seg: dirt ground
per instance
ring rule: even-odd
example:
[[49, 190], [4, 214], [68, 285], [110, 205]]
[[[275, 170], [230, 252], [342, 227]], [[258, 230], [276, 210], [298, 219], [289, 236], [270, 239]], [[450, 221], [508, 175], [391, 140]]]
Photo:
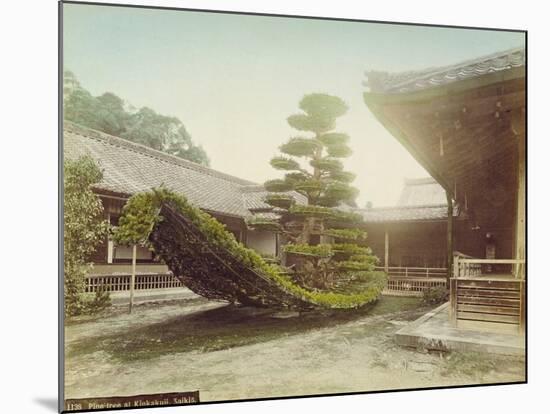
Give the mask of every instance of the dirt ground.
[[360, 312], [312, 313], [296, 317], [291, 314], [279, 314], [213, 302], [197, 297], [190, 300], [139, 305], [131, 316], [123, 308], [113, 309], [102, 317], [77, 319], [66, 323], [66, 363], [65, 370], [66, 398], [76, 398], [191, 391], [199, 389], [201, 401], [208, 401], [363, 391], [520, 381], [524, 380], [524, 359], [515, 357], [492, 356], [483, 354], [429, 353], [398, 347], [393, 340], [393, 334], [404, 325], [427, 311], [418, 299], [384, 297], [373, 307]]

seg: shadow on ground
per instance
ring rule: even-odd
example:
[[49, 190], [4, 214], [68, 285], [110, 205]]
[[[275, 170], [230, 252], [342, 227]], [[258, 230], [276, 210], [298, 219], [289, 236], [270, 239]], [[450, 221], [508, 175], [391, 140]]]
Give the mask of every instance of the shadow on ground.
[[334, 326], [369, 316], [375, 316], [402, 310], [419, 308], [420, 303], [418, 299], [393, 298], [385, 297], [375, 304], [359, 310], [304, 313], [297, 317], [278, 317], [274, 311], [256, 309], [230, 305], [170, 318], [159, 323], [153, 323], [122, 332], [118, 332], [75, 342], [67, 350], [70, 357], [101, 351], [106, 352], [110, 358], [124, 362], [149, 359], [180, 352], [209, 352], [264, 342], [307, 332], [311, 330]]

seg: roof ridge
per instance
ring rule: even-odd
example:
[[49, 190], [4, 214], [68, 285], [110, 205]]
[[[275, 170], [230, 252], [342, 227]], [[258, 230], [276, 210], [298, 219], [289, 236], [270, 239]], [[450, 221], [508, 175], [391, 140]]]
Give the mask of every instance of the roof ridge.
[[[398, 90], [403, 87], [422, 80], [428, 80], [434, 77], [460, 68], [464, 68], [478, 64], [482, 64], [489, 61], [504, 57], [510, 56], [519, 52], [523, 53], [525, 60], [525, 46], [520, 46], [495, 52], [456, 62], [452, 64], [441, 66], [434, 66], [422, 69], [405, 71], [387, 72], [380, 72], [373, 70], [365, 72], [367, 78], [375, 74], [382, 75], [387, 79], [394, 79], [394, 83], [383, 88], [386, 92]], [[400, 76], [405, 78], [400, 80], [396, 79]], [[364, 84], [369, 87], [368, 80]]]
[[246, 186], [259, 185], [253, 182], [236, 177], [182, 158], [146, 146], [120, 137], [109, 134], [66, 120], [63, 120], [63, 130], [78, 134], [84, 137], [104, 141], [110, 145], [117, 146], [155, 158], [165, 162], [178, 165], [185, 168], [216, 177], [240, 186]]
[[[480, 56], [462, 61], [452, 64], [444, 66], [428, 68], [416, 72], [422, 75], [415, 79], [415, 80], [427, 78], [458, 68], [465, 67], [481, 63], [498, 58], [498, 57], [510, 55], [525, 50], [525, 47], [517, 47], [485, 55]], [[393, 85], [392, 88], [398, 88], [411, 82], [411, 80], [407, 80], [400, 83]], [[432, 71], [428, 72], [430, 69], [434, 69]]]

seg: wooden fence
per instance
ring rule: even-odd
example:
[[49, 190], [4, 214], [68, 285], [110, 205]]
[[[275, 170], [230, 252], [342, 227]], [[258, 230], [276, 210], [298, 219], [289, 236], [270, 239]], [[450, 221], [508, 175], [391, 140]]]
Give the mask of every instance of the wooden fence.
[[[95, 292], [99, 289], [103, 289], [110, 292], [130, 290], [130, 286], [131, 274], [118, 274], [116, 275], [91, 275], [86, 278], [86, 292]], [[146, 290], [172, 288], [182, 287], [184, 285], [171, 273], [143, 273], [141, 274], [136, 274], [135, 285], [135, 290]]]
[[[387, 267], [388, 279], [388, 284], [382, 294], [396, 296], [411, 296], [415, 297], [422, 296], [424, 291], [432, 288], [441, 287], [445, 288], [447, 281], [446, 277], [447, 273], [447, 268], [414, 267]], [[385, 271], [385, 267], [377, 267], [376, 270]]]

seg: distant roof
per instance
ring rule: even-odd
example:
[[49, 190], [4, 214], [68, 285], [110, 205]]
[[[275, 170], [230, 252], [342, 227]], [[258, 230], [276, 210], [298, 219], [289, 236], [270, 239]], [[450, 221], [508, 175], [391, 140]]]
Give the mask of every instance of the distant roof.
[[[362, 214], [363, 218], [366, 222], [387, 222], [410, 221], [422, 221], [443, 220], [447, 218], [447, 205], [427, 205], [425, 206], [389, 207], [366, 209], [362, 209], [358, 212]], [[458, 215], [458, 208], [455, 206], [453, 213], [454, 217]]]
[[447, 202], [445, 190], [431, 177], [426, 178], [414, 179], [406, 179], [405, 183], [398, 201], [397, 206], [407, 207], [414, 206], [439, 205], [446, 205]]
[[[382, 222], [436, 220], [442, 220], [447, 218], [447, 202], [445, 190], [431, 177], [416, 179], [406, 179], [397, 204], [396, 206], [365, 209], [358, 210], [362, 215], [366, 222]], [[458, 208], [455, 206], [453, 213], [454, 216], [458, 215]]]
[[[95, 186], [96, 189], [121, 194], [127, 196], [163, 185], [176, 192], [183, 194], [196, 206], [209, 211], [233, 216], [246, 217], [253, 215], [255, 211], [268, 211], [273, 208], [262, 201], [267, 193], [263, 186], [150, 148], [130, 141], [64, 121], [64, 155], [71, 160], [87, 154], [94, 158], [103, 171], [103, 180]], [[301, 196], [294, 194], [299, 200]]]
[[370, 92], [387, 94], [412, 92], [446, 84], [501, 71], [525, 66], [526, 57], [524, 48], [520, 47], [499, 52], [443, 67], [429, 68], [423, 70], [394, 73], [375, 71], [367, 71], [366, 75], [368, 79], [364, 84], [370, 88]]

